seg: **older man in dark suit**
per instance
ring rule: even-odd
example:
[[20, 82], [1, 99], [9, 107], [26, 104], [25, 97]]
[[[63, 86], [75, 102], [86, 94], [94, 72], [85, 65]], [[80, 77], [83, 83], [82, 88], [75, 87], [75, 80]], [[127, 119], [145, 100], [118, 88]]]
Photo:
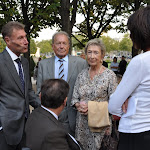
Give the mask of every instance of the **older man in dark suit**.
[[44, 82], [41, 88], [40, 99], [41, 97], [41, 107], [38, 108], [34, 110], [27, 121], [25, 130], [26, 136], [26, 146], [33, 150], [78, 150], [81, 148], [80, 147], [75, 139], [73, 141], [72, 137], [66, 131], [58, 120], [58, 116], [64, 108], [66, 104], [67, 100], [68, 90], [69, 92], [69, 86], [67, 82], [61, 79], [49, 79]]
[[59, 119], [63, 124], [67, 130], [70, 134], [74, 135], [75, 131], [76, 114], [76, 110], [71, 107], [70, 104], [72, 97], [73, 90], [76, 79], [78, 75], [83, 69], [87, 67], [87, 64], [85, 60], [81, 58], [76, 56], [72, 56], [68, 54], [70, 46], [70, 39], [67, 33], [63, 31], [62, 31], [55, 33], [52, 38], [52, 47], [55, 53], [55, 56], [47, 59], [41, 60], [39, 63], [38, 69], [37, 86], [37, 94], [41, 93], [40, 92], [41, 85], [44, 80], [49, 79], [57, 78], [61, 78], [68, 82], [70, 88], [68, 96], [68, 98], [66, 106], [61, 114], [60, 113]]
[[22, 146], [23, 142], [23, 137], [25, 121], [27, 118], [29, 114], [29, 104], [30, 104], [34, 107], [38, 107], [40, 104], [40, 100], [36, 96], [32, 88], [29, 75], [29, 66], [28, 62], [25, 58], [20, 56], [21, 53], [26, 53], [28, 50], [28, 42], [26, 36], [25, 30], [24, 29], [24, 25], [20, 23], [11, 21], [7, 23], [7, 24], [3, 26], [2, 31], [3, 38], [6, 43], [6, 48], [0, 55], [0, 150], [20, 150]]

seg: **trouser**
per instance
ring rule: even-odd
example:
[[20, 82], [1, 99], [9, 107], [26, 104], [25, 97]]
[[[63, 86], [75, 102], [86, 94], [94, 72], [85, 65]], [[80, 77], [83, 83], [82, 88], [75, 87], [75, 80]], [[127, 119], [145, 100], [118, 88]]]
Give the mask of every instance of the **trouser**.
[[147, 132], [135, 133], [121, 133], [120, 131], [119, 136], [119, 141], [118, 150], [150, 150], [150, 131], [145, 131]]

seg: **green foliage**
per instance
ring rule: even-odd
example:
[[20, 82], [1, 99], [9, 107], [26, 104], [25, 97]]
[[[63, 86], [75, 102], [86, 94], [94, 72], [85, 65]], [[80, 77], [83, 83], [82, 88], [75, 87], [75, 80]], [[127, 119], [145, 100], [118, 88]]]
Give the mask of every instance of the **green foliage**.
[[2, 37], [0, 37], [0, 52], [2, 52], [5, 48], [6, 47], [6, 43], [4, 41]]
[[125, 34], [122, 40], [120, 41], [119, 46], [119, 50], [126, 51], [132, 51], [132, 44], [133, 46], [131, 39], [129, 38], [129, 34]]
[[106, 52], [115, 51], [113, 50], [118, 50], [119, 48], [119, 41], [111, 38], [108, 36], [102, 36], [101, 38], [106, 48]]
[[37, 50], [37, 48], [34, 40], [32, 39], [30, 39], [30, 52], [31, 54], [35, 54]]
[[52, 44], [52, 40], [42, 40], [42, 41], [37, 43], [37, 47], [41, 48], [40, 49], [41, 54], [42, 53], [53, 52], [51, 44]]

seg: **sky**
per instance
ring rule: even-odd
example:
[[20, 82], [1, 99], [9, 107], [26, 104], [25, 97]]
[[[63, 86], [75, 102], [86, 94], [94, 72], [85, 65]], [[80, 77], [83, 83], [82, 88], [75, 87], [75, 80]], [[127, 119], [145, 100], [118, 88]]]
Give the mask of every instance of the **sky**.
[[46, 28], [48, 29], [42, 29], [41, 32], [37, 32], [39, 33], [39, 37], [35, 38], [35, 41], [50, 40], [51, 39], [53, 34], [56, 32], [57, 32], [55, 27], [54, 29]]
[[[39, 37], [36, 38], [35, 41], [49, 40], [53, 37], [52, 36], [56, 31], [57, 33], [56, 28], [52, 29], [48, 28], [46, 29], [42, 29], [41, 32], [37, 32], [39, 33]], [[108, 31], [108, 33], [106, 35], [110, 36], [112, 38], [122, 38], [123, 36], [123, 34], [122, 33], [118, 33], [114, 30], [110, 30], [112, 31]]]

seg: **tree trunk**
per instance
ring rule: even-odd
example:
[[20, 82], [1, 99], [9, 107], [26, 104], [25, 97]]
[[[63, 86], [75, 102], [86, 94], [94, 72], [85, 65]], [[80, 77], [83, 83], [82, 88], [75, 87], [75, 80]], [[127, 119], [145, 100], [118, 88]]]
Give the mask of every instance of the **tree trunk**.
[[[76, 16], [77, 4], [77, 0], [72, 1], [72, 6], [73, 4], [72, 8], [73, 6], [72, 16], [70, 16], [71, 12], [70, 14], [70, 9], [71, 3], [70, 5], [70, 0], [61, 0], [61, 6], [60, 10], [61, 20], [61, 27], [62, 31], [63, 31], [67, 32], [70, 38], [71, 39], [72, 30], [74, 23], [75, 25]], [[70, 47], [69, 54], [71, 54], [72, 44], [71, 40], [70, 41]]]

